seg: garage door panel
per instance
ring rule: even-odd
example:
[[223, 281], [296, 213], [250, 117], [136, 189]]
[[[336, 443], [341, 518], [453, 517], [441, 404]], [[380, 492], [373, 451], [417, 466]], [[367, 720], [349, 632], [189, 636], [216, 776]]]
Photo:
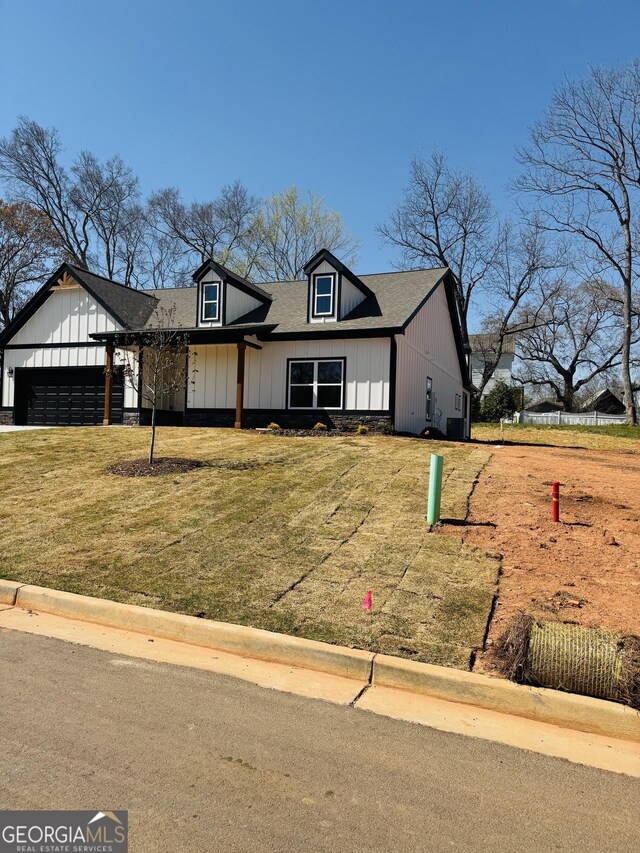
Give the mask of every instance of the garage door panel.
[[[16, 423], [35, 425], [101, 425], [104, 414], [104, 368], [87, 368], [37, 368], [16, 370]], [[121, 371], [113, 376], [112, 403], [112, 416], [115, 423], [123, 422], [124, 390]]]

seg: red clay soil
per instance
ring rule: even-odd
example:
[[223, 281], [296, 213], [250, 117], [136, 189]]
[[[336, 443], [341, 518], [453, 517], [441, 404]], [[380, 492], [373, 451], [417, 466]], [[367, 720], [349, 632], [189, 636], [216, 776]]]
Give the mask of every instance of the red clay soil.
[[[632, 452], [602, 451], [538, 446], [510, 445], [491, 448], [493, 454], [472, 495], [465, 537], [466, 541], [502, 556], [502, 574], [499, 580], [498, 597], [487, 640], [486, 653], [478, 655], [475, 671], [496, 670], [494, 647], [510, 620], [521, 610], [536, 617], [629, 634], [640, 634], [640, 455]], [[560, 524], [551, 521], [551, 480], [561, 481]]]

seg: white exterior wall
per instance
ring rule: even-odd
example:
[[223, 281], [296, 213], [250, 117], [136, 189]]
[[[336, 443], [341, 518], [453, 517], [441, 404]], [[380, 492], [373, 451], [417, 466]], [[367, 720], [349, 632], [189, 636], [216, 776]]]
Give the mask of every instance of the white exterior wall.
[[[508, 385], [512, 385], [512, 374], [514, 355], [502, 353], [493, 375], [483, 390], [483, 397], [495, 386], [496, 382], [502, 380]], [[471, 364], [472, 381], [477, 387], [482, 379], [482, 373], [484, 365], [484, 361], [481, 355], [472, 355]]]
[[[185, 407], [185, 392], [184, 387], [158, 396], [157, 403], [157, 409], [165, 411], [176, 411], [183, 412]], [[152, 373], [149, 359], [145, 360], [143, 353], [143, 387], [140, 404], [143, 409], [151, 409], [151, 404], [144, 389], [145, 381], [148, 388], [153, 388]], [[137, 382], [138, 368], [137, 353], [130, 353], [126, 356], [128, 365], [132, 367], [136, 378], [133, 382]], [[185, 370], [186, 355], [180, 355], [175, 358], [180, 370]], [[126, 400], [127, 388], [125, 383], [125, 406], [129, 406]], [[161, 379], [158, 386], [162, 387], [163, 380]], [[188, 374], [188, 382], [192, 375]], [[118, 351], [116, 349], [116, 358]]]
[[259, 307], [262, 303], [258, 299], [251, 296], [240, 290], [229, 283], [226, 284], [226, 322], [231, 323], [240, 317]]
[[[464, 418], [464, 392], [461, 371], [444, 286], [442, 282], [431, 297], [407, 327], [405, 334], [396, 336], [397, 350], [395, 429], [419, 434], [426, 426], [432, 426], [446, 432], [447, 418]], [[432, 421], [426, 421], [426, 386], [427, 376], [432, 378]], [[456, 393], [461, 399], [461, 407], [458, 411], [455, 406]]]
[[365, 299], [365, 294], [358, 288], [353, 285], [347, 278], [343, 276], [341, 282], [341, 294], [340, 317], [343, 318]]
[[[2, 407], [14, 406], [14, 377], [8, 374], [9, 369], [23, 368], [105, 366], [105, 347], [96, 345], [89, 335], [100, 332], [122, 329], [113, 318], [89, 293], [79, 286], [54, 289], [51, 295], [35, 313], [16, 333], [7, 345], [19, 345], [33, 344], [33, 348], [9, 349], [4, 350]], [[133, 389], [125, 388], [125, 407], [136, 407], [138, 397]], [[87, 343], [88, 347], [64, 346], [71, 343]], [[61, 344], [42, 348], [41, 344]]]
[[[264, 343], [261, 350], [246, 349], [244, 407], [250, 409], [286, 409], [287, 360], [291, 358], [345, 357], [345, 411], [387, 411], [389, 406], [390, 372], [390, 338], [385, 338], [320, 341], [316, 340]], [[236, 344], [193, 347], [189, 365], [196, 362], [195, 387], [189, 390], [188, 408], [235, 409], [237, 350]]]

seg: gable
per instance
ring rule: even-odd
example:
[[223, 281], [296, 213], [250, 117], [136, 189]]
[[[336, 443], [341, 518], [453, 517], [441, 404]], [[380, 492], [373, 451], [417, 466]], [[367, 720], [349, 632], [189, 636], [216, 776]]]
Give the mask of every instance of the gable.
[[[322, 249], [310, 260], [304, 268], [307, 278], [308, 288], [307, 303], [307, 318], [310, 323], [340, 322], [352, 311], [366, 299], [374, 296], [364, 283], [326, 249]], [[324, 297], [325, 304], [329, 301], [326, 292], [321, 296], [317, 278], [324, 279], [329, 276], [332, 280], [331, 297], [331, 311], [318, 309]]]
[[[192, 276], [196, 284], [197, 320], [196, 325], [204, 328], [219, 327], [234, 323], [238, 319], [271, 302], [272, 298], [268, 292], [237, 275], [220, 264], [210, 259], [203, 263]], [[205, 303], [207, 295], [215, 304], [214, 316], [209, 317]], [[207, 283], [217, 285], [215, 289], [206, 288]]]
[[33, 344], [95, 343], [89, 336], [97, 332], [118, 331], [123, 328], [107, 310], [86, 290], [73, 280], [67, 280], [63, 286], [55, 285], [50, 288], [44, 300], [7, 341], [5, 345], [11, 346]]

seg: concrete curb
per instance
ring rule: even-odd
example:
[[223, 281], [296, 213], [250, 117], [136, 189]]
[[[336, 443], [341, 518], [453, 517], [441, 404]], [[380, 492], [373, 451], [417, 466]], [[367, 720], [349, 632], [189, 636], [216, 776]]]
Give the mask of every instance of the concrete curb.
[[523, 686], [502, 679], [304, 639], [239, 625], [218, 622], [39, 587], [0, 580], [0, 601], [21, 608], [104, 625], [227, 652], [238, 655], [337, 675], [358, 680], [372, 687], [390, 687], [526, 718], [584, 732], [640, 742], [640, 714], [632, 709], [616, 703], [548, 689]]
[[29, 585], [19, 587], [15, 600], [16, 607], [97, 623], [111, 627], [148, 634], [159, 637], [283, 664], [311, 669], [369, 682], [374, 654], [370, 653], [239, 625], [224, 623], [133, 605], [125, 604]]
[[531, 687], [476, 673], [446, 668], [378, 654], [374, 660], [373, 685], [398, 688], [451, 701], [480, 707], [580, 731], [640, 742], [640, 714], [632, 708], [613, 702], [550, 689]]
[[23, 584], [7, 580], [0, 579], [0, 604], [7, 604], [13, 606], [15, 603], [18, 590]]

